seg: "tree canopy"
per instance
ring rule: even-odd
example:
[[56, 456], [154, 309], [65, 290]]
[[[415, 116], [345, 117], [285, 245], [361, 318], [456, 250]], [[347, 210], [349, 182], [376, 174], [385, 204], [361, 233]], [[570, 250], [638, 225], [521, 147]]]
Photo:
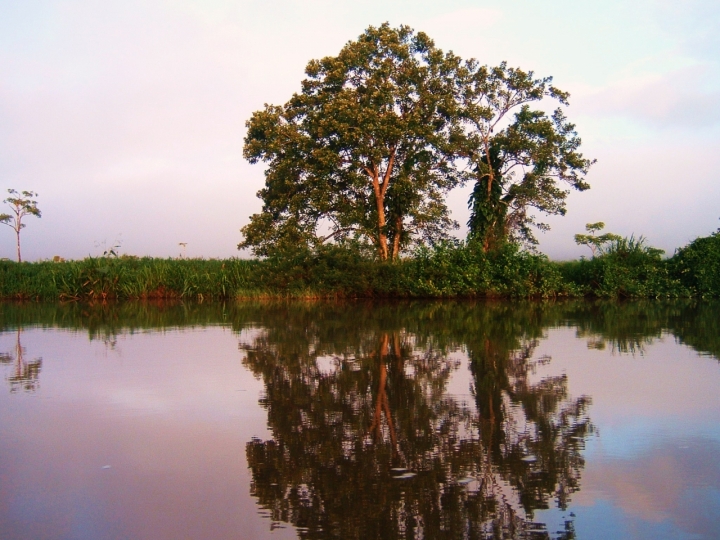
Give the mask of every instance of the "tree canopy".
[[469, 222], [469, 236], [480, 241], [486, 249], [506, 239], [536, 244], [532, 226], [546, 231], [547, 225], [536, 221], [532, 208], [547, 214], [565, 214], [567, 191], [562, 184], [582, 191], [590, 187], [583, 179], [593, 162], [577, 151], [581, 142], [573, 125], [567, 121], [562, 109], [558, 108], [551, 114], [530, 108], [530, 103], [548, 98], [557, 100], [561, 105], [568, 105], [569, 94], [553, 86], [551, 77], [536, 79], [533, 73], [507, 67], [505, 62], [494, 68], [479, 66], [471, 59], [458, 78], [461, 121], [465, 129], [464, 156], [468, 159], [475, 185], [469, 201], [472, 212]]
[[[435, 238], [442, 236], [451, 224], [442, 195], [459, 182], [459, 176], [451, 165], [452, 152], [449, 145], [455, 101], [453, 97], [453, 78], [460, 59], [436, 48], [428, 36], [403, 26], [395, 30], [386, 24], [378, 28], [371, 27], [356, 41], [347, 43], [338, 56], [311, 61], [306, 70], [308, 77], [302, 84], [302, 91], [283, 106], [267, 106], [249, 119], [244, 154], [252, 162], [267, 161], [266, 186], [259, 194], [264, 203], [263, 212], [252, 216], [250, 224], [243, 229], [244, 240], [240, 247], [254, 247], [257, 253], [266, 254], [273, 246], [351, 237], [372, 241], [381, 259], [394, 258], [414, 237]], [[319, 233], [322, 226], [328, 229], [327, 234]]]
[[602, 254], [604, 245], [621, 240], [621, 236], [611, 233], [607, 233], [595, 236], [597, 233], [603, 230], [605, 226], [604, 222], [598, 222], [594, 223], [586, 223], [586, 231], [590, 234], [577, 234], [573, 236], [577, 245], [587, 245], [591, 250], [593, 259], [598, 251]]
[[449, 190], [469, 180], [477, 182], [471, 203], [470, 236], [482, 239], [485, 249], [500, 238], [533, 240], [530, 226], [536, 222], [527, 210], [532, 207], [547, 213], [564, 213], [566, 192], [556, 183], [560, 180], [579, 190], [590, 187], [582, 180], [591, 162], [577, 152], [580, 140], [560, 109], [550, 115], [530, 109], [527, 103], [549, 97], [567, 105], [567, 94], [550, 85], [551, 78], [535, 79], [533, 73], [505, 67], [490, 68], [439, 50], [427, 35], [404, 26], [392, 29], [387, 23], [377, 28], [371, 26], [355, 41], [348, 42], [337, 56], [309, 62], [301, 90], [283, 106], [267, 105], [248, 120], [244, 154], [251, 163], [266, 162], [266, 185], [258, 194], [264, 206], [241, 231], [244, 237], [238, 248], [251, 248], [260, 256], [297, 245], [313, 246], [329, 240], [340, 242], [351, 240], [373, 246], [380, 259], [393, 259], [415, 242], [434, 242], [446, 237], [457, 224], [451, 219], [444, 199]]

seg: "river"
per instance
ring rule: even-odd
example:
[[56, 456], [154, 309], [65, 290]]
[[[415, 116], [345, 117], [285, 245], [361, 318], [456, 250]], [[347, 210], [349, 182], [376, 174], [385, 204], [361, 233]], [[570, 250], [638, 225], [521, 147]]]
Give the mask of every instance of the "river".
[[0, 304], [0, 539], [179, 539], [346, 538], [711, 539], [720, 536], [720, 303], [691, 301], [605, 302], [492, 302], [488, 301], [398, 302], [254, 302], [222, 303]]

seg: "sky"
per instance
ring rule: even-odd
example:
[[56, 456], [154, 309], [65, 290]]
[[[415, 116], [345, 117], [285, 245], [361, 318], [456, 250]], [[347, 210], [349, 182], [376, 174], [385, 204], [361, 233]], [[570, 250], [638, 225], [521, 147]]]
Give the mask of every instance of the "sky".
[[[345, 43], [358, 37], [368, 26], [405, 24], [428, 34], [440, 48], [491, 66], [502, 62], [554, 78], [554, 84], [572, 95], [565, 115], [577, 126], [585, 156], [598, 160], [587, 177], [591, 190], [569, 196], [567, 216], [550, 218], [551, 231], [540, 235], [540, 250], [556, 260], [591, 254], [572, 240], [588, 222], [604, 221], [608, 232], [641, 235], [668, 253], [720, 227], [720, 176], [714, 163], [720, 151], [720, 2], [709, 0], [566, 1], [562, 0], [447, 1], [232, 0], [65, 0], [0, 0], [0, 196], [9, 188], [37, 191], [42, 218], [29, 217], [21, 237], [24, 260], [94, 256], [114, 247], [122, 254], [177, 257], [184, 242], [187, 257], [249, 256], [236, 250], [241, 228], [262, 205], [256, 194], [264, 184], [263, 165], [251, 165], [241, 157], [246, 120], [265, 103], [283, 104], [299, 89], [308, 60], [337, 54]], [[469, 186], [452, 192], [447, 201], [457, 222], [466, 223]], [[15, 232], [4, 226], [0, 232], [0, 258], [15, 258]]]

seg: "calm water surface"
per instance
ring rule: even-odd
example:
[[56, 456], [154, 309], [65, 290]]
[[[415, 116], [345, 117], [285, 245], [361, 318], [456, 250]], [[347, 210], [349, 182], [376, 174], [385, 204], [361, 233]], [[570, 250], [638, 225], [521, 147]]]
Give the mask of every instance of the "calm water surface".
[[249, 303], [182, 305], [117, 304], [107, 306], [0, 304], [0, 539], [450, 538], [709, 539], [720, 535], [720, 303], [488, 303], [467, 301], [407, 303]]

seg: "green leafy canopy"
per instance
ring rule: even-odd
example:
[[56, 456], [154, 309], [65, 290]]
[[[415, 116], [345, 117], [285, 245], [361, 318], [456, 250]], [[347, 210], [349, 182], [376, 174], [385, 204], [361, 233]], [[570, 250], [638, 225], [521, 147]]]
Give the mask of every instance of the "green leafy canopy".
[[283, 106], [267, 105], [248, 120], [244, 154], [251, 163], [267, 163], [265, 187], [258, 193], [264, 206], [241, 231], [244, 237], [238, 248], [252, 248], [258, 256], [300, 245], [313, 246], [330, 240], [341, 243], [350, 241], [372, 246], [380, 259], [394, 259], [414, 243], [442, 241], [457, 224], [450, 219], [444, 197], [451, 189], [469, 180], [476, 180], [476, 195], [472, 201], [471, 236], [486, 236], [494, 229], [502, 236], [533, 238], [528, 227], [535, 222], [526, 210], [531, 206], [548, 213], [564, 213], [565, 192], [556, 182], [563, 181], [580, 190], [589, 187], [582, 179], [591, 163], [576, 151], [581, 142], [559, 108], [551, 116], [529, 109], [526, 103], [549, 96], [566, 105], [568, 95], [550, 85], [550, 79], [533, 79], [533, 74], [501, 66], [492, 69], [439, 50], [427, 35], [404, 26], [392, 28], [387, 24], [368, 28], [356, 41], [348, 42], [337, 56], [309, 61], [301, 90]]

